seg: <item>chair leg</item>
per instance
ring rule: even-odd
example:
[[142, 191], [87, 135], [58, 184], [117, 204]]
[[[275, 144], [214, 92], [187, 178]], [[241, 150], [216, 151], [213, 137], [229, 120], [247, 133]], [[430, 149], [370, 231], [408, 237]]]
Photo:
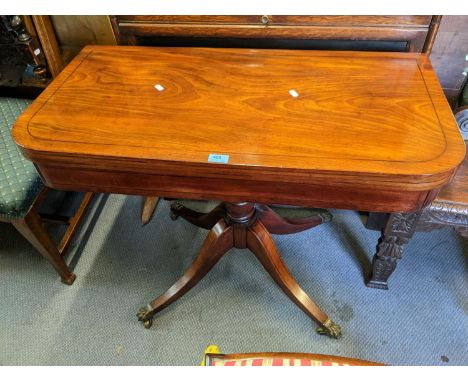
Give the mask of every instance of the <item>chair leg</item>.
[[159, 197], [149, 196], [145, 196], [147, 197], [143, 197], [143, 202], [141, 216], [142, 225], [145, 225], [151, 221], [152, 217], [157, 206], [159, 201]]
[[21, 233], [23, 237], [29, 241], [33, 246], [36, 249], [52, 264], [61, 277], [62, 282], [69, 285], [73, 284], [76, 277], [74, 273], [72, 273], [62, 258], [56, 246], [43, 226], [40, 218], [38, 214], [35, 210], [32, 210], [22, 219], [12, 221], [13, 226]]

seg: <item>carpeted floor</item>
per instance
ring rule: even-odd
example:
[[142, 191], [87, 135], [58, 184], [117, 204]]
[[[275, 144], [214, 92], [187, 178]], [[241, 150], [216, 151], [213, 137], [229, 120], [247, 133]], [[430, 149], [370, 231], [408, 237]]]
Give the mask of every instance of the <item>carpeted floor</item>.
[[359, 214], [351, 211], [333, 211], [334, 221], [297, 235], [274, 237], [288, 267], [306, 292], [343, 328], [343, 338], [336, 340], [315, 334], [313, 322], [286, 297], [269, 277], [252, 254], [247, 251], [231, 250], [202, 282], [179, 301], [157, 315], [152, 328], [148, 330], [136, 319], [136, 311], [173, 284], [189, 265], [207, 233], [180, 219], [174, 222], [169, 219], [168, 201], [161, 202], [151, 223], [144, 227], [139, 223], [140, 198], [116, 195], [100, 196], [95, 202], [69, 254], [78, 278], [71, 288], [62, 284], [50, 265], [8, 224], [0, 224], [0, 365], [198, 365], [206, 345], [216, 344], [225, 352], [287, 351], [332, 354], [365, 359], [396, 365], [468, 365], [468, 244], [449, 229], [417, 234], [406, 248], [406, 252], [390, 282], [389, 292], [364, 287], [363, 273], [368, 271], [379, 234], [364, 228]]

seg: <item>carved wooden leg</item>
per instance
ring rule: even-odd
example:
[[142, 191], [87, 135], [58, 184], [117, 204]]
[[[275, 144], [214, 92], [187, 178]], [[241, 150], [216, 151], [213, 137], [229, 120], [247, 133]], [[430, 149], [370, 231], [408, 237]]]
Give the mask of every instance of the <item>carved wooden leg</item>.
[[257, 217], [263, 224], [268, 231], [273, 234], [288, 234], [300, 232], [314, 227], [318, 225], [331, 220], [331, 215], [327, 212], [324, 211], [313, 216], [301, 218], [284, 218], [280, 216], [269, 207], [266, 205], [257, 205]]
[[75, 281], [76, 276], [70, 270], [64, 261], [56, 246], [43, 226], [39, 216], [35, 210], [31, 210], [23, 219], [11, 221], [13, 225], [33, 246], [37, 250], [49, 261], [59, 274], [63, 283], [70, 285]]
[[146, 307], [141, 308], [137, 315], [138, 319], [144, 322], [145, 327], [148, 328], [152, 326], [152, 316], [180, 298], [201, 280], [227, 251], [233, 247], [233, 228], [225, 224], [224, 220], [220, 220], [210, 231], [198, 255], [183, 276], [164, 293], [153, 301]]
[[388, 289], [388, 279], [396, 267], [397, 262], [402, 256], [403, 247], [410, 239], [415, 231], [421, 212], [418, 211], [413, 213], [396, 213], [390, 214], [377, 248], [377, 252], [374, 257], [372, 274], [367, 284], [368, 287], [383, 289]]
[[143, 197], [142, 204], [142, 208], [141, 217], [142, 225], [146, 225], [151, 220], [159, 201], [159, 197], [147, 196]]
[[177, 202], [175, 202], [170, 205], [171, 211], [171, 217], [174, 221], [179, 216], [191, 223], [199, 227], [206, 229], [211, 229], [226, 213], [225, 208], [223, 203], [220, 204], [211, 211], [207, 213], [201, 213], [188, 208]]
[[281, 257], [273, 240], [267, 230], [261, 222], [257, 221], [247, 229], [247, 246], [255, 255], [274, 280], [294, 303], [319, 325], [324, 329], [318, 332], [330, 335], [330, 337], [337, 338], [341, 335], [341, 328], [329, 319], [326, 313], [322, 311], [319, 307], [303, 290], [298, 284], [287, 268]]

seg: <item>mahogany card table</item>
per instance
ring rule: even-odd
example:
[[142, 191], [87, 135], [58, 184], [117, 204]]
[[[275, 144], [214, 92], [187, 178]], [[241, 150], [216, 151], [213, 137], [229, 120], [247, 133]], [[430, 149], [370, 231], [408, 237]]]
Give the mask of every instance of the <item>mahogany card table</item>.
[[223, 201], [213, 212], [203, 215], [174, 203], [172, 213], [210, 230], [198, 256], [182, 277], [170, 288], [138, 313], [138, 318], [149, 327], [155, 314], [179, 298], [196, 284], [231, 247], [246, 248], [253, 252], [274, 280], [295, 303], [319, 325], [319, 332], [338, 338], [340, 329], [299, 286], [283, 262], [271, 235], [297, 232], [329, 220], [326, 213], [304, 219], [282, 219], [268, 205], [289, 205], [392, 213], [395, 224], [384, 236], [373, 263], [373, 273], [370, 284], [384, 283], [412, 230], [412, 223], [419, 210], [434, 199], [439, 189], [451, 179], [465, 154], [465, 146], [428, 57], [410, 53], [386, 53], [200, 48], [177, 48], [89, 46], [83, 49], [17, 121], [12, 135], [26, 157], [34, 162], [46, 185], [60, 189]]

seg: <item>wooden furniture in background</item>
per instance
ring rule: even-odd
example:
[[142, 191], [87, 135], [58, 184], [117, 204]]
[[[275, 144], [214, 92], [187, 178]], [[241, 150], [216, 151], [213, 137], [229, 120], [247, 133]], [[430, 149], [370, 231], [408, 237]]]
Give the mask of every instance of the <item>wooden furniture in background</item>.
[[13, 88], [21, 89], [30, 87], [42, 89], [62, 70], [63, 64], [52, 25], [48, 16], [1, 16], [0, 50], [0, 86], [3, 86], [2, 92], [4, 93]]
[[73, 59], [85, 45], [115, 45], [116, 41], [113, 32], [110, 21], [109, 16], [99, 15], [54, 15], [50, 16], [62, 54], [64, 62], [67, 63]]
[[[287, 294], [331, 336], [339, 336], [339, 329], [298, 286], [282, 262], [272, 239], [261, 219], [261, 204], [293, 205], [400, 213], [402, 225], [410, 224], [412, 214], [432, 202], [439, 189], [450, 180], [465, 154], [464, 143], [427, 56], [409, 53], [390, 53], [188, 48], [106, 47], [89, 46], [85, 48], [17, 121], [13, 134], [24, 155], [34, 162], [48, 186], [67, 189], [207, 200], [224, 200], [225, 214], [211, 230], [199, 256], [181, 279], [139, 314], [139, 319], [150, 325], [154, 314], [187, 292], [216, 262], [229, 246], [252, 249]], [[401, 243], [391, 242], [394, 251], [399, 250]]]
[[[11, 129], [16, 119], [31, 101], [23, 99], [0, 97], [0, 221], [10, 223], [53, 265], [64, 283], [71, 285], [75, 279], [75, 276], [64, 261], [63, 257], [80, 222], [84, 215], [85, 210], [92, 198], [92, 193], [85, 194], [80, 205], [72, 217], [55, 215], [45, 215], [38, 210], [43, 203], [49, 191], [48, 187], [44, 187], [34, 166], [21, 155], [11, 136]], [[60, 243], [56, 245], [44, 227], [44, 222], [56, 222], [69, 225], [61, 239]]]
[[30, 32], [33, 35], [37, 34], [37, 36], [41, 44], [47, 63], [48, 70], [52, 78], [55, 78], [61, 71], [64, 67], [61, 52], [59, 48], [54, 29], [49, 16], [24, 16], [26, 21], [30, 17], [32, 18], [32, 23], [27, 22], [27, 25], [31, 25]]
[[[433, 20], [431, 16], [293, 16], [271, 15], [251, 15], [249, 16], [112, 16], [111, 18], [118, 44], [125, 45], [152, 45], [171, 44], [171, 38], [176, 37], [188, 42], [190, 38], [225, 38], [220, 44], [228, 47], [230, 43], [227, 39], [244, 39], [244, 44], [246, 39], [264, 39], [261, 43], [256, 42], [258, 48], [267, 47], [268, 39], [284, 39], [303, 40], [302, 45], [308, 40], [311, 47], [315, 46], [312, 42], [331, 40], [346, 42], [341, 45], [341, 50], [345, 50], [344, 46], [353, 47], [352, 42], [367, 41], [368, 44], [354, 44], [355, 49], [361, 50], [367, 46], [367, 50], [391, 50], [415, 52], [420, 52], [431, 43], [432, 37], [431, 30], [438, 25], [438, 19]], [[318, 49], [327, 48], [322, 44], [315, 44]]]
[[[62, 282], [71, 286], [77, 277], [68, 267], [63, 258], [79, 225], [83, 218], [85, 212], [93, 197], [93, 192], [87, 192], [84, 196], [78, 209], [72, 217], [58, 216], [41, 216], [38, 209], [45, 199], [49, 190], [46, 186], [41, 193], [37, 196], [26, 215], [17, 219], [4, 219], [0, 217], [0, 221], [11, 223], [22, 236], [45, 258], [50, 262], [60, 276]], [[44, 226], [48, 222], [64, 224], [68, 226], [59, 243], [55, 244], [53, 240], [47, 231]]]

